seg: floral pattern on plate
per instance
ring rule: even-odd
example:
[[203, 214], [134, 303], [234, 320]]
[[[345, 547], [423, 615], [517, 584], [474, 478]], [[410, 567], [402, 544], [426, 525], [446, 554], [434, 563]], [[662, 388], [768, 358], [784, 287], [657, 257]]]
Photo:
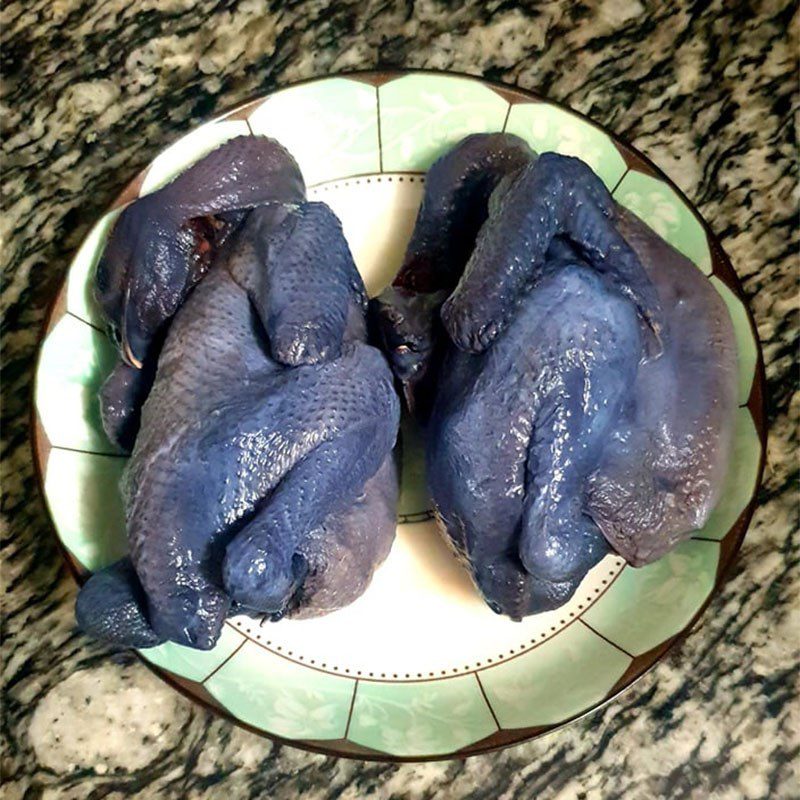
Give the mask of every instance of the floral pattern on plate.
[[292, 154], [298, 162], [308, 186], [335, 178], [380, 171], [376, 89], [362, 82], [338, 78], [334, 78], [323, 82], [310, 83], [274, 93], [250, 113], [248, 120], [254, 133], [268, 135], [280, 141]]
[[247, 642], [204, 683], [205, 687], [219, 702], [239, 719], [276, 735], [288, 738], [339, 739], [345, 736], [355, 683], [352, 679], [334, 676], [305, 667], [301, 667], [262, 648], [252, 641]]
[[551, 151], [580, 158], [592, 168], [611, 190], [626, 171], [626, 163], [610, 136], [577, 115], [546, 103], [514, 104], [510, 109], [506, 131], [524, 138], [537, 153]]
[[245, 638], [230, 626], [224, 625], [216, 646], [209, 651], [200, 651], [170, 642], [155, 647], [139, 650], [140, 654], [149, 662], [185, 679], [202, 682], [226, 661], [244, 642]]
[[677, 633], [686, 625], [708, 596], [715, 582], [719, 557], [719, 545], [715, 542], [688, 540], [654, 563], [638, 568], [627, 567], [609, 590], [603, 602], [595, 605], [583, 615], [583, 619], [600, 633], [633, 655], [645, 653]]
[[480, 678], [490, 704], [502, 728], [517, 728], [557, 724], [590, 707], [604, 698], [632, 662], [630, 657], [576, 620], [557, 636], [507, 662], [480, 672]]
[[663, 238], [681, 252], [706, 274], [710, 275], [712, 271], [711, 256], [707, 237], [703, 226], [692, 211], [669, 185], [660, 179], [633, 170], [627, 173], [613, 193], [615, 199], [639, 217]]
[[508, 102], [486, 86], [469, 78], [412, 74], [394, 80], [379, 87], [382, 154], [382, 169], [387, 171], [400, 170], [427, 170], [429, 166], [462, 138], [470, 133], [498, 131], [502, 130], [509, 106]]
[[395, 755], [411, 755], [420, 751], [432, 754], [452, 752], [494, 732], [497, 728], [474, 675], [464, 675], [445, 680], [399, 684], [365, 682], [359, 683], [348, 736], [352, 742]]

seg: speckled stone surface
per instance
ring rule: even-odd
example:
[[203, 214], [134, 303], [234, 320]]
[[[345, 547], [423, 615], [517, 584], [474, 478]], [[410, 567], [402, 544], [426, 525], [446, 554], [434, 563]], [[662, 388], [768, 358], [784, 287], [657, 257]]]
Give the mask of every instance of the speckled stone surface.
[[[792, 2], [525, 2], [256, 2], [252, 0], [106, 0], [16, 0], [0, 12], [3, 125], [2, 455], [3, 775], [5, 798], [340, 798], [661, 798], [794, 798], [800, 796], [798, 702], [799, 592], [797, 462], [800, 395], [797, 391], [798, 227], [796, 142], [798, 17]], [[62, 565], [35, 482], [28, 440], [29, 399], [38, 334], [46, 309], [82, 236], [123, 183], [179, 134], [223, 109], [298, 79], [378, 65], [453, 69], [520, 84], [588, 113], [653, 158], [695, 202], [722, 240], [752, 300], [765, 355], [769, 390], [770, 454], [760, 506], [732, 578], [686, 643], [625, 695], [588, 719], [539, 741], [473, 759], [417, 765], [372, 764], [327, 758], [275, 745], [213, 717], [164, 685], [133, 657], [93, 643], [75, 631], [72, 614], [75, 588]]]

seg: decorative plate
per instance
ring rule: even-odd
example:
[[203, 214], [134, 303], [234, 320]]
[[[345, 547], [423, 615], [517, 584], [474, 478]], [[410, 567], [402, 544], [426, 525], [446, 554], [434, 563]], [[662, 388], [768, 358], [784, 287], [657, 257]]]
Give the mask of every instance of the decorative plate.
[[66, 557], [79, 578], [121, 556], [126, 548], [118, 481], [126, 461], [107, 441], [100, 425], [96, 394], [115, 357], [91, 293], [91, 276], [113, 221], [124, 204], [163, 185], [188, 165], [230, 137], [251, 132], [276, 137], [294, 154], [303, 170], [311, 198], [327, 201], [339, 216], [369, 292], [378, 293], [398, 269], [423, 191], [427, 167], [468, 132], [507, 130], [522, 136], [538, 151], [552, 150], [581, 157], [601, 176], [618, 201], [632, 210], [695, 263], [726, 301], [736, 330], [739, 360], [739, 405], [735, 448], [724, 496], [705, 528], [657, 563], [636, 570], [610, 555], [591, 571], [567, 606], [514, 623], [489, 611], [437, 532], [424, 486], [418, 438], [406, 423], [403, 490], [395, 546], [365, 594], [351, 606], [322, 619], [261, 624], [245, 617], [229, 619], [218, 645], [208, 653], [168, 644], [139, 652], [160, 676], [188, 695], [242, 725], [279, 740], [330, 754], [380, 760], [419, 760], [475, 754], [537, 736], [597, 708], [635, 681], [696, 621], [733, 560], [751, 516], [764, 458], [763, 366], [754, 327], [732, 267], [703, 220], [676, 187], [645, 158], [582, 116], [526, 92], [460, 75], [414, 72], [354, 74], [310, 81], [250, 102], [190, 132], [160, 154], [123, 192], [90, 233], [76, 255], [47, 322], [38, 365], [34, 405], [35, 450], [45, 498]]

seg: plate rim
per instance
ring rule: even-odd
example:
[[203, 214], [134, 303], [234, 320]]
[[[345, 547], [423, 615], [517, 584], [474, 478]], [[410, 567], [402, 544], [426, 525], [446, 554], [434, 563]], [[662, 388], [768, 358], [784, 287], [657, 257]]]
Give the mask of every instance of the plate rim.
[[[80, 587], [87, 578], [87, 572], [74, 559], [59, 536], [45, 493], [42, 454], [46, 435], [37, 411], [36, 398], [43, 343], [55, 325], [55, 316], [65, 302], [69, 271], [75, 255], [91, 233], [95, 223], [121, 204], [143, 179], [151, 163], [168, 148], [202, 125], [231, 117], [279, 92], [309, 84], [339, 78], [360, 81], [377, 87], [393, 80], [411, 75], [463, 78], [491, 88], [513, 106], [517, 102], [535, 102], [550, 105], [577, 117], [610, 138], [623, 154], [636, 158], [648, 173], [669, 187], [698, 222], [724, 271], [724, 282], [744, 307], [756, 350], [756, 361], [750, 393], [742, 407], [748, 407], [759, 442], [759, 459], [753, 495], [732, 526], [739, 529], [734, 541], [727, 548], [726, 561], [717, 571], [713, 585], [707, 597], [681, 630], [649, 651], [636, 656], [605, 697], [567, 719], [551, 725], [511, 729], [503, 728], [487, 737], [450, 753], [417, 756], [397, 755], [369, 749], [345, 739], [322, 741], [287, 738], [264, 730], [241, 720], [217, 703], [205, 689], [206, 698], [197, 693], [198, 685], [151, 663], [137, 651], [132, 650], [138, 660], [173, 689], [202, 707], [242, 728], [276, 743], [327, 756], [382, 763], [419, 763], [460, 759], [493, 752], [552, 734], [604, 708], [648, 675], [667, 655], [678, 650], [730, 577], [757, 506], [765, 468], [768, 435], [766, 377], [762, 346], [748, 298], [728, 256], [709, 224], [681, 189], [648, 156], [632, 146], [614, 132], [566, 104], [517, 85], [453, 70], [391, 68], [356, 70], [319, 75], [285, 84], [249, 98], [195, 124], [165, 144], [144, 167], [123, 186], [73, 250], [68, 266], [47, 306], [36, 340], [36, 354], [29, 398], [29, 441], [37, 488], [46, 513], [51, 533], [70, 574]], [[724, 538], [719, 541], [721, 563]]]

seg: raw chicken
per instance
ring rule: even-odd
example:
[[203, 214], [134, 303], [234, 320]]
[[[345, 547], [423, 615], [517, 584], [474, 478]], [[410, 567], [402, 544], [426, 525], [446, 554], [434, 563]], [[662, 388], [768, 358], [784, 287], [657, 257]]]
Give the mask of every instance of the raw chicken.
[[[402, 278], [411, 289], [386, 292], [372, 310], [384, 342], [392, 344], [392, 367], [423, 423], [431, 412], [426, 434], [429, 485], [440, 520], [491, 607], [514, 618], [560, 606], [572, 595], [586, 572], [609, 550], [607, 542], [635, 566], [654, 560], [703, 524], [720, 496], [732, 434], [736, 364], [732, 327], [724, 303], [695, 266], [612, 200], [602, 182], [580, 160], [547, 153], [511, 168], [497, 181], [488, 203], [482, 190], [475, 193], [476, 219], [489, 211], [471, 253], [458, 265], [440, 257], [455, 226], [428, 222], [429, 209], [447, 208], [453, 189], [446, 181], [429, 180], [404, 271], [421, 270], [420, 279]], [[468, 174], [477, 148], [515, 148], [516, 138], [496, 134], [471, 137], [430, 168], [433, 176]], [[441, 261], [444, 276], [439, 284], [429, 276]], [[432, 231], [424, 241], [421, 254], [417, 232]]]
[[639, 325], [633, 305], [603, 283], [603, 278], [583, 264], [565, 261], [549, 263], [547, 272], [505, 330], [484, 354], [474, 355], [452, 348], [445, 359], [427, 438], [428, 475], [439, 519], [471, 569], [476, 584], [493, 609], [516, 619], [561, 605], [574, 591], [588, 570], [610, 550], [600, 530], [582, 508], [583, 485], [594, 467], [635, 376], [641, 349]]
[[[323, 203], [272, 203], [255, 208], [224, 244], [207, 276], [187, 296], [168, 327], [152, 389], [141, 410], [141, 426], [122, 485], [131, 558], [93, 575], [80, 592], [76, 613], [82, 628], [97, 637], [132, 646], [149, 646], [167, 640], [202, 649], [213, 647], [225, 618], [234, 611], [258, 612], [274, 618], [314, 616], [340, 608], [359, 596], [390, 549], [396, 525], [397, 477], [392, 452], [399, 421], [399, 406], [388, 365], [379, 351], [366, 344], [366, 295], [335, 214]], [[141, 318], [132, 299], [128, 310]]]

